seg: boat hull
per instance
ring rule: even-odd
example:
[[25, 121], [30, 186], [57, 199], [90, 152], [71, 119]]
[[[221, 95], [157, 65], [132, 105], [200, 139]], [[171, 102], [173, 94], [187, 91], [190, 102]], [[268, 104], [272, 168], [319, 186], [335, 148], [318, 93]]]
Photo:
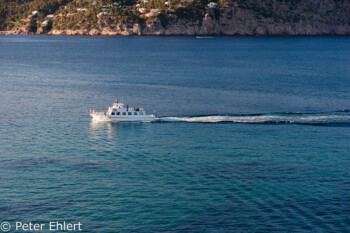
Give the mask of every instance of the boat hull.
[[153, 116], [140, 116], [138, 117], [110, 117], [110, 121], [115, 122], [136, 122], [153, 121], [157, 119]]
[[93, 120], [96, 121], [102, 121], [121, 122], [138, 122], [151, 121], [155, 121], [156, 119], [157, 118], [153, 115], [135, 116], [118, 116], [114, 117], [103, 114], [89, 114], [91, 115]]

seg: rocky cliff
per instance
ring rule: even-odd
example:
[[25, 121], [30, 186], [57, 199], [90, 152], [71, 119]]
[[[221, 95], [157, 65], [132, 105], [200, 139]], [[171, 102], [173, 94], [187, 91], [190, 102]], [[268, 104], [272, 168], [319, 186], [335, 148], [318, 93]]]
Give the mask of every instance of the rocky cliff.
[[[180, 6], [183, 8], [189, 7], [189, 14], [185, 15], [178, 14], [176, 10], [163, 12], [154, 10], [155, 13], [138, 14], [138, 20], [116, 20], [117, 16], [110, 14], [97, 18], [94, 26], [84, 23], [84, 18], [77, 22], [76, 27], [71, 28], [58, 25], [58, 23], [63, 14], [55, 16], [52, 20], [53, 27], [48, 29], [38, 26], [38, 28], [34, 33], [40, 34], [65, 35], [120, 35], [124, 36], [137, 35], [187, 35], [191, 36], [224, 35], [230, 36], [237, 35], [350, 35], [350, 1], [346, 0], [241, 0], [237, 1], [222, 2], [215, 8], [204, 8], [204, 12], [201, 16], [193, 6]], [[21, 27], [13, 28], [11, 33], [31, 33], [28, 26], [22, 23]], [[153, 10], [146, 10], [146, 12], [153, 12]]]

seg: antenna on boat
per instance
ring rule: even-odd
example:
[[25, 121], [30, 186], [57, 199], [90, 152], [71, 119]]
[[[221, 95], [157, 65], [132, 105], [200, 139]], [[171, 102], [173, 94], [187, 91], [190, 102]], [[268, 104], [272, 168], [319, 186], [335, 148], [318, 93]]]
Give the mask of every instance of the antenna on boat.
[[116, 100], [117, 105], [119, 102], [122, 102], [122, 100], [120, 96], [118, 96]]

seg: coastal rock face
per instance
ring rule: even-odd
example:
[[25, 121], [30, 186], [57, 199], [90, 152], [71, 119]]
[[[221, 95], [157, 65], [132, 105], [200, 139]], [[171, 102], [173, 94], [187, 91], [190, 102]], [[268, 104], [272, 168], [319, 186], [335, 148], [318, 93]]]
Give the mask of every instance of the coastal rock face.
[[[326, 5], [324, 2], [320, 5], [324, 7], [324, 17], [313, 13], [309, 13], [285, 15], [284, 18], [279, 15], [271, 15], [271, 17], [261, 17], [250, 10], [232, 6], [228, 7], [223, 7], [219, 10], [220, 15], [219, 17], [215, 16], [215, 12], [212, 11], [206, 15], [201, 23], [197, 22], [181, 21], [169, 25], [164, 31], [164, 35], [225, 35], [229, 36], [236, 35], [350, 35], [350, 4], [347, 5], [347, 9], [344, 9], [344, 12], [349, 12], [348, 16], [345, 14], [331, 15], [327, 9]], [[328, 1], [330, 6], [334, 5], [334, 1]], [[157, 32], [162, 31], [158, 24]], [[318, 4], [315, 8], [316, 8], [320, 11]], [[320, 1], [312, 1], [316, 3]], [[284, 12], [278, 12], [281, 14]]]
[[55, 35], [85, 35], [96, 36], [100, 35], [109, 36], [125, 36], [138, 35], [142, 35], [141, 32], [140, 26], [137, 24], [131, 25], [133, 24], [121, 24], [115, 29], [106, 28], [98, 29], [94, 29], [74, 30], [53, 30], [48, 33], [48, 34]]
[[161, 22], [158, 18], [157, 18], [152, 21], [146, 22], [146, 24], [143, 30], [142, 31], [142, 35], [164, 35], [165, 31], [166, 30], [162, 27]]
[[[50, 31], [39, 29], [35, 32], [39, 34], [66, 35], [92, 35], [121, 36], [144, 35], [148, 36], [165, 35], [186, 35], [190, 36], [221, 35], [229, 36], [240, 35], [261, 35], [265, 36], [274, 35], [350, 35], [350, 2], [347, 0], [235, 0], [227, 4], [223, 4], [215, 9], [207, 9], [202, 18], [190, 18], [182, 17], [174, 13], [169, 13], [166, 23], [159, 18], [156, 14], [137, 23], [133, 23], [124, 21], [121, 23], [111, 16], [107, 16], [98, 19], [97, 25], [92, 28], [83, 24], [79, 25], [79, 29], [59, 29], [55, 28]], [[30, 33], [26, 27], [22, 26], [8, 33], [26, 34]]]

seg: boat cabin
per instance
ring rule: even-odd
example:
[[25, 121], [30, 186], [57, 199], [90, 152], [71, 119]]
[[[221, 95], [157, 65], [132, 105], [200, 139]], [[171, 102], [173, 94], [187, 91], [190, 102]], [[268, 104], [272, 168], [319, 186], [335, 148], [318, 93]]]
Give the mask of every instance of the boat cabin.
[[145, 112], [143, 108], [129, 108], [129, 106], [125, 106], [123, 103], [119, 103], [117, 102], [113, 104], [113, 107], [109, 107], [108, 112], [107, 110], [107, 115], [111, 117], [133, 117], [144, 116], [145, 114]]

